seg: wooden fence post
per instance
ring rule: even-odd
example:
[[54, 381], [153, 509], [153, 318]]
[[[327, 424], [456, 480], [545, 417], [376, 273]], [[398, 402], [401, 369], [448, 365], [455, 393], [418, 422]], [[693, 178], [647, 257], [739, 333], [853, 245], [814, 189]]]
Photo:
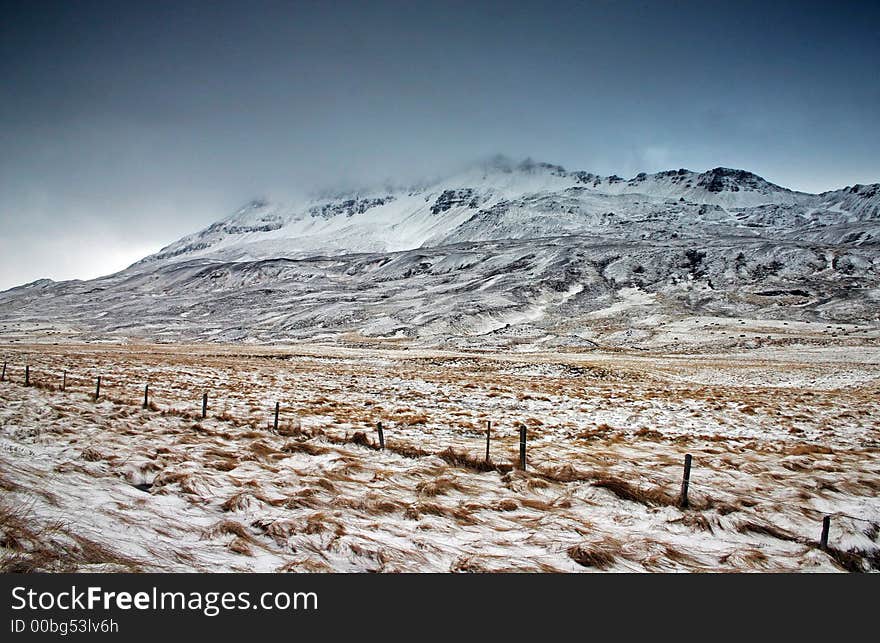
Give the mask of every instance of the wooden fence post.
[[688, 498], [689, 482], [692, 460], [691, 454], [686, 454], [685, 456], [684, 471], [680, 497], [679, 500], [679, 507], [686, 509], [689, 505]]
[[0, 381], [5, 381], [5, 379], [7, 363], [8, 362], [4, 361], [2, 369], [2, 374], [0, 374]]
[[485, 461], [488, 463], [490, 460], [490, 439], [491, 425], [491, 421], [487, 421], [486, 442], [486, 452]]
[[95, 401], [97, 401], [99, 397], [100, 394], [101, 378], [100, 374], [97, 378], [95, 394]]
[[279, 414], [280, 402], [276, 401], [274, 417], [274, 433], [278, 433]]
[[208, 395], [206, 391], [203, 395], [202, 404], [202, 419], [206, 419], [207, 411]]
[[383, 427], [380, 421], [377, 425], [378, 435], [379, 437], [380, 449], [384, 450], [385, 446]]
[[524, 471], [526, 470], [526, 428], [524, 425], [520, 427], [520, 469]]
[[145, 384], [143, 408], [146, 409], [149, 407], [149, 383]]
[[828, 541], [830, 526], [831, 516], [824, 516], [823, 519], [821, 535], [820, 540], [820, 545], [821, 549], [826, 550], [828, 549]]
[[29, 365], [26, 365], [25, 376], [25, 384], [24, 384], [26, 387], [30, 385], [29, 369]]

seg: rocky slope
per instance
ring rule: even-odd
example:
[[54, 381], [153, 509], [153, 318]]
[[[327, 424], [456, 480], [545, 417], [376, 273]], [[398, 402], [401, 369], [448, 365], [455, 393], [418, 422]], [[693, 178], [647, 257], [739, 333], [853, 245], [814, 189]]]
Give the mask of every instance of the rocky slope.
[[746, 171], [718, 168], [701, 173], [676, 170], [626, 179], [569, 171], [550, 164], [498, 160], [432, 185], [330, 196], [288, 205], [254, 201], [224, 220], [174, 243], [117, 274], [86, 282], [39, 282], [0, 293], [0, 337], [36, 333], [78, 337], [281, 342], [320, 337], [411, 338], [423, 343], [476, 342], [578, 344], [610, 342], [639, 344], [653, 326], [683, 318], [707, 316], [877, 325], [880, 320], [880, 185], [859, 185], [817, 195], [790, 191]]

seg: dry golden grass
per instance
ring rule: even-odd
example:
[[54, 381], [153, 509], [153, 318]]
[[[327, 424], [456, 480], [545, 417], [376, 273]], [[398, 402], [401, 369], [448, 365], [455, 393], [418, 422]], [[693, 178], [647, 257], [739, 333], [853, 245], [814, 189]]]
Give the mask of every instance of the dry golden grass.
[[378, 494], [374, 492], [370, 492], [359, 498], [336, 498], [332, 500], [330, 504], [334, 507], [342, 507], [356, 510], [371, 516], [400, 512], [405, 510], [406, 506], [403, 502]]
[[450, 518], [461, 524], [477, 524], [476, 520], [471, 514], [471, 512], [462, 506], [448, 507], [438, 503], [430, 502], [419, 502], [411, 504], [407, 507], [404, 513], [404, 517], [411, 520], [420, 520], [423, 515], [429, 515]]
[[298, 441], [294, 440], [285, 442], [280, 450], [284, 453], [288, 454], [293, 453], [304, 453], [310, 455], [320, 455], [328, 452], [330, 449], [327, 447], [307, 441]]
[[567, 551], [568, 556], [577, 563], [585, 567], [590, 567], [602, 570], [609, 568], [614, 564], [616, 551], [610, 551], [593, 544], [584, 543], [570, 546]]
[[42, 523], [34, 519], [27, 506], [12, 506], [5, 500], [0, 502], [0, 548], [3, 552], [0, 556], [0, 573], [67, 572], [80, 571], [94, 565], [112, 566], [115, 571], [138, 572], [142, 563], [131, 557], [123, 555], [93, 540], [71, 531], [69, 527], [60, 521]]
[[491, 503], [490, 508], [495, 511], [500, 511], [505, 512], [518, 510], [520, 506], [518, 502], [512, 499], [503, 499], [498, 501]]
[[746, 521], [737, 525], [736, 530], [740, 533], [753, 533], [791, 542], [805, 542], [805, 539], [796, 536], [778, 527], [768, 524], [761, 524], [750, 521]]
[[795, 456], [800, 455], [827, 454], [831, 454], [833, 453], [832, 449], [826, 446], [813, 444], [799, 444], [784, 448], [783, 452], [787, 455], [791, 455]]
[[465, 491], [465, 487], [453, 478], [446, 476], [442, 476], [436, 478], [419, 482], [416, 486], [416, 493], [421, 496], [431, 497], [447, 493], [452, 490], [459, 491]]
[[619, 498], [623, 500], [639, 503], [648, 506], [672, 506], [678, 504], [678, 498], [674, 497], [659, 489], [644, 489], [637, 487], [626, 481], [617, 477], [607, 475], [591, 483], [596, 487], [605, 489], [611, 492]]
[[226, 512], [245, 511], [264, 505], [269, 506], [280, 506], [285, 501], [282, 499], [272, 499], [258, 492], [241, 491], [235, 493], [221, 504], [221, 509]]
[[214, 460], [207, 463], [208, 466], [218, 471], [225, 472], [233, 471], [241, 464], [237, 459], [231, 458], [224, 459]]
[[496, 464], [483, 458], [473, 456], [466, 453], [457, 451], [450, 447], [436, 455], [454, 467], [465, 468], [483, 472], [488, 471], [506, 472], [513, 469], [513, 465]]
[[234, 520], [225, 519], [208, 528], [205, 532], [205, 537], [214, 537], [218, 535], [233, 535], [247, 542], [253, 542], [253, 537], [244, 525]]
[[94, 462], [108, 459], [106, 455], [98, 450], [92, 447], [87, 447], [81, 451], [80, 456], [83, 459], [89, 462]]
[[263, 440], [258, 440], [251, 443], [248, 447], [249, 450], [258, 461], [267, 462], [276, 461], [285, 458], [287, 454], [286, 453], [275, 448], [270, 444]]
[[253, 556], [253, 551], [249, 542], [244, 539], [236, 537], [232, 542], [227, 545], [229, 550], [242, 555], [249, 556]]

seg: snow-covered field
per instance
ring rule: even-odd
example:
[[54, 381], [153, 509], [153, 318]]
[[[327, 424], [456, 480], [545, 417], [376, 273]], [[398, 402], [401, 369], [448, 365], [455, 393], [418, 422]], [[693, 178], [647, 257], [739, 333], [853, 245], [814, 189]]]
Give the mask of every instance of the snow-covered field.
[[[229, 571], [835, 571], [880, 568], [880, 348], [843, 342], [836, 345], [777, 345], [684, 355], [655, 352], [454, 352], [412, 347], [364, 349], [311, 345], [281, 348], [219, 345], [10, 345], [2, 348], [7, 380], [0, 383], [0, 558], [3, 569]], [[678, 507], [684, 454], [694, 456], [688, 510]], [[528, 427], [527, 471], [517, 469], [520, 425]], [[828, 551], [817, 547], [823, 517], [832, 515]], [[490, 461], [486, 463], [486, 421], [492, 421]], [[376, 423], [383, 423], [386, 449], [379, 450]], [[201, 419], [202, 393], [208, 392], [208, 418]], [[276, 401], [280, 409], [278, 433], [271, 430]], [[97, 375], [101, 376], [101, 398], [93, 400]], [[146, 383], [150, 385], [150, 406], [142, 409]], [[24, 365], [28, 364], [31, 386], [24, 387]]]

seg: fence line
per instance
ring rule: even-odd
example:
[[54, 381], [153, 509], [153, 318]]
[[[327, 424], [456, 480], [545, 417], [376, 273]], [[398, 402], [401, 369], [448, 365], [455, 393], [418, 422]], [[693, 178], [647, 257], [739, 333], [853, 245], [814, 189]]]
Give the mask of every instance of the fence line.
[[[51, 369], [32, 370], [29, 364], [25, 364], [23, 385], [41, 388], [46, 385], [35, 381], [34, 376], [46, 374], [61, 378], [61, 392], [68, 392], [69, 383], [80, 381], [85, 385], [94, 380], [79, 379], [66, 370], [58, 372]], [[688, 494], [690, 489], [695, 487], [708, 493], [710, 487], [691, 481], [692, 455], [686, 454], [681, 489], [677, 504], [682, 510], [689, 507]], [[831, 517], [845, 518], [869, 524], [877, 524], [875, 521], [850, 515], [842, 511], [824, 515], [821, 534], [818, 544], [820, 548], [827, 549], [827, 542]], [[526, 454], [527, 440], [527, 433], [525, 425], [519, 427], [519, 455], [518, 468], [525, 471], [527, 462]], [[489, 451], [490, 447], [491, 421], [487, 421], [486, 430], [486, 447], [485, 464], [490, 465]], [[149, 394], [157, 389], [148, 382], [145, 386], [143, 408], [149, 409]], [[380, 450], [385, 450], [385, 439], [383, 425], [379, 421], [377, 428]], [[279, 422], [280, 402], [275, 401], [273, 431], [278, 432]], [[208, 392], [203, 392], [201, 414], [202, 419], [207, 418], [208, 400]], [[0, 382], [16, 383], [7, 376], [7, 361], [4, 361], [0, 375]], [[102, 375], [98, 374], [93, 399], [96, 403], [99, 399], [102, 383]], [[110, 399], [113, 403], [130, 404], [130, 402]], [[174, 386], [171, 390], [190, 390]], [[540, 459], [540, 463], [547, 463], [546, 459]], [[717, 489], [711, 488], [712, 493], [717, 493]], [[168, 411], [184, 411], [172, 408]], [[438, 455], [425, 452], [424, 455]], [[104, 384], [105, 390], [108, 386], [105, 380]]]

